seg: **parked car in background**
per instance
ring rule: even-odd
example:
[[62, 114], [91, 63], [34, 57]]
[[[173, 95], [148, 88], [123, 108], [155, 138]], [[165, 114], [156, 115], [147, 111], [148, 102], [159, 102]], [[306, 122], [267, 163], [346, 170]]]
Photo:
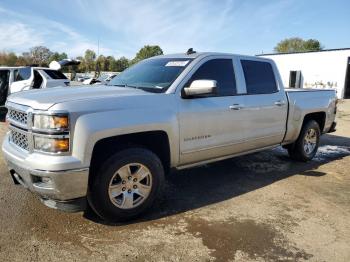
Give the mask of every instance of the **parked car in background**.
[[[291, 158], [300, 161], [309, 161], [316, 155], [321, 134], [335, 131], [336, 99], [335, 90], [285, 89], [275, 63], [265, 58], [217, 53], [198, 53], [190, 52], [186, 54], [159, 56], [144, 60], [124, 71], [107, 85], [24, 92], [11, 96], [7, 102], [9, 129], [2, 146], [3, 153], [14, 181], [39, 195], [46, 205], [53, 208], [72, 211], [83, 210], [87, 202], [100, 217], [112, 221], [124, 221], [134, 218], [150, 207], [162, 188], [165, 173], [172, 169], [182, 169], [280, 146], [286, 148]], [[213, 173], [213, 180], [221, 179]]]
[[0, 107], [5, 105], [6, 99], [10, 92], [10, 86], [14, 80], [14, 71], [19, 68], [17, 67], [0, 67]]
[[25, 90], [46, 88], [62, 86], [69, 86], [70, 81], [63, 73], [57, 70], [52, 69], [43, 67], [0, 67], [0, 106], [4, 105], [8, 96], [8, 95]]
[[89, 78], [84, 80], [83, 83], [85, 85], [89, 85], [104, 84], [108, 84], [112, 79], [118, 75], [117, 73], [112, 73], [114, 74], [106, 74], [102, 75], [97, 78]]
[[81, 82], [82, 82], [92, 77], [80, 75], [78, 76], [77, 74], [76, 79], [76, 81]]
[[53, 60], [48, 67], [35, 67], [31, 66], [11, 67], [0, 67], [0, 106], [4, 105], [8, 96], [9, 95], [18, 92], [33, 89], [38, 89], [55, 87], [62, 86], [70, 86], [70, 80], [59, 70], [64, 66], [73, 65], [77, 65], [81, 61], [69, 59], [65, 59], [58, 62]]

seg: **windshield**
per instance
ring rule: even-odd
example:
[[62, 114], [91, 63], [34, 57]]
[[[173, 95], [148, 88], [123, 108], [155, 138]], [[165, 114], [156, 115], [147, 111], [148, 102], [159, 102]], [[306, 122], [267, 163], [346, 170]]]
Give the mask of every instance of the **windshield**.
[[165, 92], [185, 68], [192, 60], [191, 58], [156, 58], [142, 61], [131, 67], [120, 74], [114, 78], [110, 81], [109, 85], [131, 87], [143, 89], [143, 90], [153, 92]]

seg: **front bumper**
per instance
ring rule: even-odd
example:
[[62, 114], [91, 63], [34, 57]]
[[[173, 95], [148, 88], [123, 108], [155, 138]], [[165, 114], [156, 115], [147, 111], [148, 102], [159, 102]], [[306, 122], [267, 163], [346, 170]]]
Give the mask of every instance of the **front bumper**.
[[87, 193], [89, 170], [89, 168], [79, 168], [77, 159], [71, 156], [46, 156], [38, 154], [29, 154], [22, 151], [8, 141], [7, 135], [3, 143], [2, 148], [3, 154], [8, 166], [10, 173], [15, 181], [19, 183], [24, 187], [40, 196], [45, 204], [51, 207], [55, 206], [48, 204], [48, 200], [59, 202], [67, 202], [75, 199], [84, 198]]

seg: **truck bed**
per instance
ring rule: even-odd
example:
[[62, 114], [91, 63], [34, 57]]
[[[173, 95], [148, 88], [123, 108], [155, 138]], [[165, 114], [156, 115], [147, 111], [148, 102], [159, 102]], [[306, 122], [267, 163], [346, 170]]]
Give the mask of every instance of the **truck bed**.
[[303, 122], [302, 120], [305, 115], [310, 114], [316, 112], [320, 112], [326, 114], [326, 121], [324, 124], [323, 130], [321, 130], [323, 133], [328, 132], [332, 125], [335, 117], [335, 111], [334, 111], [336, 100], [336, 91], [333, 89], [305, 89], [287, 88], [285, 90], [289, 101], [289, 105], [287, 125], [287, 130], [284, 142], [295, 141], [299, 134], [301, 126]]

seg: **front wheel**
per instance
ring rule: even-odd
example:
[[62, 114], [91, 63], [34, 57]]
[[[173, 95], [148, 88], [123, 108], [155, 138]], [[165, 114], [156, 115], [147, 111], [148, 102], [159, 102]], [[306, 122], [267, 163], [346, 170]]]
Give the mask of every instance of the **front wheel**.
[[310, 161], [314, 157], [317, 152], [319, 145], [321, 131], [319, 125], [316, 121], [311, 120], [304, 124], [297, 140], [294, 144], [288, 146], [288, 152], [291, 158], [296, 160], [305, 162]]
[[146, 149], [140, 148], [131, 148], [120, 151], [103, 163], [99, 173], [96, 174], [88, 195], [89, 203], [94, 211], [102, 218], [112, 222], [125, 221], [135, 218], [152, 205], [163, 184], [164, 176], [163, 167], [158, 157], [152, 152]]

